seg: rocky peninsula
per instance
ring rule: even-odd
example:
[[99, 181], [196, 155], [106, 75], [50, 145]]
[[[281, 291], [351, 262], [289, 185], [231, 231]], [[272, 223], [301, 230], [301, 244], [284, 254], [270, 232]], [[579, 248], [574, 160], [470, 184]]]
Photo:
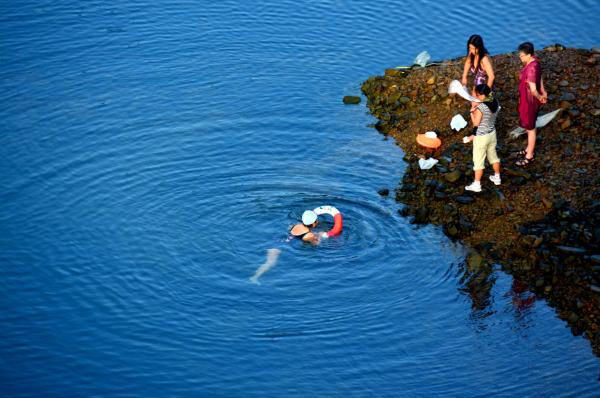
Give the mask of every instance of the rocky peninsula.
[[[556, 119], [538, 131], [535, 162], [524, 168], [516, 166], [514, 154], [526, 146], [526, 134], [514, 139], [507, 134], [518, 126], [518, 86], [521, 63], [515, 53], [492, 56], [496, 79], [496, 95], [502, 107], [497, 123], [498, 153], [502, 161], [502, 185], [494, 186], [488, 179], [491, 168], [485, 170], [481, 193], [467, 193], [463, 188], [472, 181], [472, 146], [463, 144], [462, 137], [470, 133], [471, 125], [457, 132], [449, 128], [453, 115], [462, 114], [468, 121], [470, 103], [459, 97], [447, 94], [450, 81], [461, 78], [464, 58], [438, 62], [422, 67], [387, 69], [384, 75], [369, 78], [362, 86], [370, 111], [378, 120], [375, 126], [380, 133], [394, 138], [405, 154], [407, 170], [395, 193], [397, 201], [406, 205], [399, 211], [416, 223], [429, 223], [440, 226], [450, 238], [460, 240], [472, 250], [465, 263], [473, 273], [485, 274], [493, 264], [499, 265], [538, 297], [545, 299], [568, 324], [575, 335], [583, 335], [589, 340], [596, 355], [600, 355], [600, 168], [600, 140], [598, 134], [600, 123], [600, 49], [573, 49], [557, 44], [536, 52], [541, 61], [545, 86], [549, 94], [548, 103], [541, 109], [541, 115], [557, 109], [562, 110]], [[443, 145], [433, 153], [427, 153], [415, 143], [416, 134], [435, 130]], [[428, 170], [419, 169], [418, 159], [424, 155], [438, 159], [440, 163]]]

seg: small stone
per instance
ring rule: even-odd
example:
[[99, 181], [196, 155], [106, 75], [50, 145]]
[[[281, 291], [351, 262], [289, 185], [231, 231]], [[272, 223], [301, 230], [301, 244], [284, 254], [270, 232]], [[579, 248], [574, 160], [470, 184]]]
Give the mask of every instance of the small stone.
[[572, 107], [573, 105], [569, 102], [564, 100], [559, 103], [559, 107], [562, 109], [568, 109]]
[[464, 195], [460, 195], [460, 196], [455, 197], [455, 201], [461, 204], [469, 204], [473, 203], [474, 199], [473, 197]]
[[439, 191], [435, 191], [434, 195], [436, 200], [442, 200], [447, 198], [447, 194], [443, 192]]
[[590, 255], [590, 259], [593, 263], [597, 264], [600, 264], [600, 255], [592, 255], [591, 257]]
[[565, 87], [569, 86], [569, 82], [567, 80], [563, 80], [559, 82], [559, 84], [561, 87]]
[[455, 237], [458, 235], [458, 231], [457, 227], [453, 224], [450, 224], [446, 229], [447, 234], [451, 237]]
[[567, 246], [561, 245], [556, 246], [556, 248], [563, 253], [567, 254], [582, 255], [586, 253], [586, 250], [582, 248], [576, 247]]
[[588, 84], [581, 84], [580, 87], [581, 90], [588, 90], [590, 87], [590, 85]]
[[571, 120], [568, 118], [561, 123], [561, 129], [564, 130], [568, 129], [571, 125]]
[[593, 292], [600, 293], [600, 287], [595, 285], [590, 285], [590, 288]]
[[431, 85], [435, 84], [436, 80], [435, 76], [432, 77], [427, 80], [427, 84], [430, 85]]
[[537, 288], [541, 288], [543, 286], [545, 282], [543, 277], [536, 279], [535, 285]]
[[444, 102], [445, 105], [448, 106], [452, 103], [452, 98], [447, 98]]
[[518, 177], [514, 177], [511, 182], [515, 185], [520, 186], [521, 186], [525, 185], [526, 181], [523, 177], [519, 176]]
[[564, 101], [574, 101], [576, 98], [574, 94], [570, 92], [565, 92], [559, 99], [559, 100]]
[[346, 104], [358, 104], [361, 102], [361, 98], [357, 96], [344, 96], [343, 99], [343, 103]]
[[378, 194], [381, 196], [388, 196], [390, 191], [388, 191], [390, 190], [385, 188], [383, 189], [378, 190]]
[[400, 103], [404, 104], [405, 105], [411, 102], [410, 98], [409, 98], [405, 96], [404, 96], [400, 98]]
[[517, 169], [510, 168], [506, 168], [504, 171], [508, 174], [517, 177], [521, 177], [527, 180], [534, 178], [531, 174], [521, 168]]
[[594, 109], [590, 112], [591, 114], [591, 115], [595, 117], [600, 116], [600, 109]]
[[452, 171], [452, 172], [444, 174], [444, 177], [448, 182], [453, 183], [455, 182], [461, 177], [462, 173], [458, 170], [457, 170]]

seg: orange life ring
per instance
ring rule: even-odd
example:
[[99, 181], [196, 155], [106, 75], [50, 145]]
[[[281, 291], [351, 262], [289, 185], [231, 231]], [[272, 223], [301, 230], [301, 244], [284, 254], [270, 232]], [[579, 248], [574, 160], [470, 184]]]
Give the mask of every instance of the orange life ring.
[[332, 237], [340, 234], [343, 228], [343, 222], [342, 215], [336, 207], [330, 206], [321, 206], [312, 210], [318, 215], [316, 216], [327, 214], [332, 216], [334, 220], [334, 225], [332, 229], [327, 232], [323, 232], [322, 237], [325, 238]]

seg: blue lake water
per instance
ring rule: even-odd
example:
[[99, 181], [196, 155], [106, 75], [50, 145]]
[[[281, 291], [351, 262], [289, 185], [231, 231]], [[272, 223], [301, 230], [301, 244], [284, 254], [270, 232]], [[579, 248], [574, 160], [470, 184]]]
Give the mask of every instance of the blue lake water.
[[[520, 42], [530, 40], [540, 47], [557, 42], [586, 49], [600, 44], [596, 1], [482, 1], [458, 8], [450, 2], [267, 1], [261, 2], [132, 1], [126, 2], [4, 1], [0, 7], [0, 89], [2, 93], [0, 112], [0, 391], [4, 397], [132, 396], [254, 397], [363, 396], [599, 396], [599, 363], [585, 338], [572, 336], [568, 328], [543, 301], [537, 301], [497, 267], [481, 275], [465, 267], [466, 248], [447, 239], [437, 227], [416, 227], [397, 214], [398, 204], [377, 194], [379, 188], [395, 189], [405, 169], [401, 150], [368, 126], [375, 122], [364, 106], [343, 106], [342, 95], [358, 94], [361, 82], [391, 66], [410, 64], [417, 53], [427, 49], [435, 60], [463, 56], [468, 35], [480, 32], [492, 54], [513, 51]], [[283, 240], [303, 209], [331, 203], [345, 214], [343, 234], [317, 247]], [[248, 282], [270, 247], [283, 250], [276, 266], [260, 277], [260, 286]]]

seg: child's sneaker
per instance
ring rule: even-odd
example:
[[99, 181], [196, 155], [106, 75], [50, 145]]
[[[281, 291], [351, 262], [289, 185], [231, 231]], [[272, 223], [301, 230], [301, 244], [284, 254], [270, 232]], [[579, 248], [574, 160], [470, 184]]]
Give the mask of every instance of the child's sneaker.
[[481, 184], [478, 182], [473, 182], [473, 183], [465, 187], [465, 191], [466, 190], [474, 192], [481, 192]]
[[490, 176], [489, 177], [490, 181], [491, 181], [496, 185], [501, 185], [501, 180], [500, 176], [492, 175]]

